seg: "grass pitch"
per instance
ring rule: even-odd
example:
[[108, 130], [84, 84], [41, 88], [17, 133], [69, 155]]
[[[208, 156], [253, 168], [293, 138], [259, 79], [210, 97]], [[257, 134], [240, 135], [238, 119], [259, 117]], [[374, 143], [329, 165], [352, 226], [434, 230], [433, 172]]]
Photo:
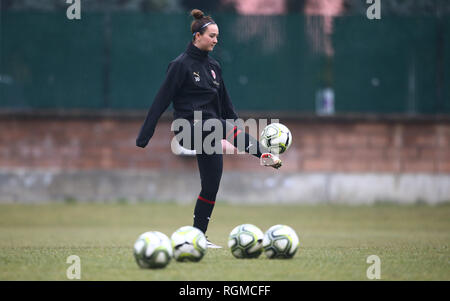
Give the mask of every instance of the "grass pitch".
[[[167, 267], [161, 270], [145, 270], [138, 268], [133, 258], [132, 247], [138, 235], [146, 231], [157, 230], [169, 236], [180, 226], [191, 225], [193, 206], [154, 203], [136, 204], [63, 204], [41, 205], [0, 205], [0, 280], [66, 280], [67, 256], [78, 255], [81, 260], [81, 280], [367, 280], [366, 271], [371, 265], [365, 262], [369, 255], [377, 255], [381, 260], [381, 280], [450, 280], [450, 205], [428, 206], [423, 205], [399, 206], [389, 204], [370, 206], [273, 206], [242, 206], [224, 205], [217, 202], [208, 231], [208, 236], [215, 243], [225, 247], [221, 249], [210, 249], [200, 263], [180, 263], [173, 260]], [[263, 255], [257, 259], [235, 259], [226, 246], [228, 234], [237, 224], [253, 223], [264, 231], [274, 224], [287, 224], [297, 231], [300, 241], [300, 248], [294, 258], [289, 260], [269, 260]]]

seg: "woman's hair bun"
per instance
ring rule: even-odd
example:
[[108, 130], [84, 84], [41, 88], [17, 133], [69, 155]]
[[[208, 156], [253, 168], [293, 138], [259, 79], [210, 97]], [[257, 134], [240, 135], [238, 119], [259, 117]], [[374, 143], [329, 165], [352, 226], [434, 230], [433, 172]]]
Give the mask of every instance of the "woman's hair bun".
[[202, 19], [204, 17], [204, 13], [200, 10], [198, 9], [194, 9], [191, 11], [191, 15], [196, 19]]

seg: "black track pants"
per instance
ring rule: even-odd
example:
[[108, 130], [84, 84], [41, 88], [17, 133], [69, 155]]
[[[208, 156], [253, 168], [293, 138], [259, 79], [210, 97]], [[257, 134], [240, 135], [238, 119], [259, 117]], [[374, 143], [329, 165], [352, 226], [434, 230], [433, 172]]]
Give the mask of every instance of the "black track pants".
[[[219, 187], [223, 169], [223, 157], [222, 153], [221, 140], [225, 139], [237, 147], [239, 151], [244, 151], [253, 155], [259, 158], [263, 152], [268, 152], [258, 141], [243, 130], [229, 123], [224, 120], [220, 120], [222, 129], [219, 139], [210, 144], [216, 147], [221, 150], [218, 153], [206, 153], [203, 148], [199, 152], [199, 145], [195, 143], [195, 137], [196, 133], [201, 133], [201, 139], [196, 140], [201, 142], [201, 148], [206, 138], [212, 133], [215, 128], [213, 127], [209, 130], [196, 130], [195, 126], [205, 126], [206, 120], [194, 124], [191, 120], [190, 125], [191, 137], [190, 142], [179, 138], [179, 143], [184, 147], [191, 150], [196, 149], [197, 153], [196, 155], [201, 181], [201, 190], [196, 202], [194, 213], [194, 222], [193, 226], [198, 228], [206, 233], [209, 222], [215, 203], [217, 194]], [[175, 132], [176, 136], [180, 131]]]

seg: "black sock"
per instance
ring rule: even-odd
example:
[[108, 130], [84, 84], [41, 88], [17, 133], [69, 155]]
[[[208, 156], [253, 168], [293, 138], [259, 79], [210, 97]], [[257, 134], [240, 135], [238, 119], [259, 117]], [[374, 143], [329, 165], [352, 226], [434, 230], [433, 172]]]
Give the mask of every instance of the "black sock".
[[194, 211], [194, 222], [193, 226], [199, 229], [204, 233], [206, 233], [211, 215], [215, 204], [215, 201], [210, 200], [206, 199], [199, 195], [196, 204]]

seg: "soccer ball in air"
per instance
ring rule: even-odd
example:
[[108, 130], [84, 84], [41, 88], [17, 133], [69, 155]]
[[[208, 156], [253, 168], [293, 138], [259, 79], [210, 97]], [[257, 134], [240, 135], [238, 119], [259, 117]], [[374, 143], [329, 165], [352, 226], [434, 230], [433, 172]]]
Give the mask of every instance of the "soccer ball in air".
[[279, 154], [284, 153], [288, 149], [292, 142], [292, 136], [290, 131], [287, 127], [282, 124], [278, 123], [271, 123], [265, 127], [261, 134], [260, 139], [260, 143], [270, 151], [270, 153]]
[[152, 231], [143, 233], [139, 236], [134, 245], [134, 256], [137, 263], [139, 267], [144, 268], [162, 268], [169, 264], [172, 257], [172, 251], [171, 242], [169, 238], [164, 234], [160, 232], [156, 231]]
[[231, 232], [229, 236], [228, 245], [234, 257], [239, 258], [255, 258], [259, 257], [263, 250], [262, 243], [264, 235], [262, 231], [257, 227], [251, 224], [243, 224], [234, 228]]
[[205, 236], [203, 232], [197, 228], [190, 226], [183, 226], [174, 232], [171, 237], [174, 257], [177, 261], [187, 261], [198, 262], [203, 258], [206, 253], [207, 249], [207, 241]]
[[298, 250], [299, 244], [299, 240], [297, 235], [294, 230], [290, 227], [285, 225], [275, 225], [268, 229], [264, 235], [263, 242], [263, 246], [265, 255], [269, 258], [292, 258]]

